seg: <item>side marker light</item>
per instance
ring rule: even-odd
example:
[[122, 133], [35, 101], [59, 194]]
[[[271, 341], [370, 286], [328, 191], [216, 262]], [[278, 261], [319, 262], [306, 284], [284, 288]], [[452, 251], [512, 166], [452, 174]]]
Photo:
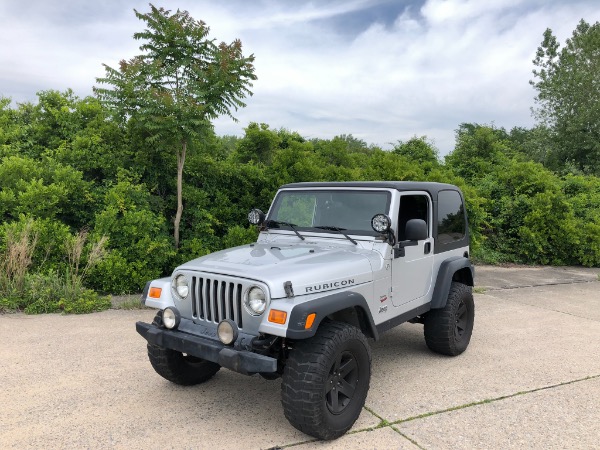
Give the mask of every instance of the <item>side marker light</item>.
[[307, 329], [311, 328], [313, 324], [316, 317], [316, 313], [312, 313], [307, 316], [307, 317], [305, 325], [305, 329]]

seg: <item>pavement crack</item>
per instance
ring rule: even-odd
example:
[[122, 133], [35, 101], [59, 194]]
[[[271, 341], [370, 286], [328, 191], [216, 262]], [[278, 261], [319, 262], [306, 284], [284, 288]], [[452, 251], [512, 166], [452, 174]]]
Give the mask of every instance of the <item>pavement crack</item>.
[[533, 284], [527, 285], [509, 286], [511, 285], [505, 286], [495, 287], [481, 286], [486, 292], [489, 291], [513, 290], [517, 289], [548, 286], [567, 285], [578, 284], [595, 283], [599, 280], [570, 280], [568, 281], [561, 281], [545, 283]]
[[391, 423], [390, 426], [396, 425], [432, 416], [446, 413], [464, 409], [471, 407], [492, 403], [512, 398], [537, 392], [556, 388], [594, 379], [600, 378], [600, 374], [578, 379], [538, 388], [532, 389], [498, 397], [456, 406], [445, 409], [422, 414], [404, 419], [397, 420]]
[[[581, 315], [548, 307], [533, 303], [529, 303], [508, 298], [497, 297], [492, 294], [489, 295], [493, 298], [502, 301], [511, 302], [514, 304], [524, 305], [529, 306], [547, 311], [550, 311], [578, 318], [595, 322], [599, 322], [599, 320], [594, 318]], [[502, 289], [494, 289], [498, 291]], [[541, 286], [546, 286], [544, 285], [538, 285]]]
[[425, 447], [421, 446], [418, 442], [411, 438], [407, 435], [401, 432], [400, 430], [393, 426], [390, 426], [391, 429], [403, 437], [414, 445], [418, 448], [422, 450], [425, 450]]
[[381, 421], [380, 424], [375, 427], [375, 428], [379, 428], [382, 422], [383, 423], [389, 423], [388, 421], [374, 411], [370, 408], [366, 406], [363, 406], [363, 409], [367, 411], [371, 414], [377, 418]]

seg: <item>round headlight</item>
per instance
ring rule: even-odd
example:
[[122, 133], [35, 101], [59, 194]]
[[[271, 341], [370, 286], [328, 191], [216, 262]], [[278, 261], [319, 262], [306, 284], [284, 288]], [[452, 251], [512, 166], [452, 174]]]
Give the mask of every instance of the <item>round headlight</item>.
[[377, 214], [372, 218], [371, 223], [372, 227], [375, 231], [379, 233], [383, 233], [389, 230], [391, 225], [391, 219], [387, 215], [383, 214]]
[[218, 337], [223, 344], [229, 345], [235, 342], [238, 336], [238, 330], [236, 325], [230, 319], [225, 319], [219, 323], [217, 330]]
[[172, 286], [173, 290], [177, 295], [179, 297], [183, 299], [187, 297], [189, 293], [189, 284], [187, 278], [183, 275], [179, 274], [172, 281]]
[[256, 225], [260, 224], [264, 221], [265, 215], [261, 210], [257, 209], [252, 209], [248, 214], [248, 219], [251, 224]]
[[265, 293], [262, 288], [256, 286], [252, 286], [247, 293], [245, 300], [245, 304], [246, 308], [250, 314], [255, 315], [260, 315], [265, 311], [266, 307], [266, 297]]
[[163, 312], [162, 321], [165, 328], [170, 329], [176, 329], [179, 325], [181, 318], [179, 311], [173, 307], [167, 307]]

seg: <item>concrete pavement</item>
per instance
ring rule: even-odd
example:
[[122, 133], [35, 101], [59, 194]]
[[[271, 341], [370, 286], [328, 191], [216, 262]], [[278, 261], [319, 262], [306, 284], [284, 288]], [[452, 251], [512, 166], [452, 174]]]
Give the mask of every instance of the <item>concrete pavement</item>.
[[350, 433], [333, 442], [316, 442], [293, 428], [284, 418], [279, 398], [280, 382], [248, 377], [222, 370], [206, 384], [189, 388], [174, 386], [155, 374], [146, 357], [144, 341], [134, 330], [135, 320], [151, 321], [153, 311], [112, 311], [82, 316], [46, 315], [42, 316], [0, 315], [0, 406], [0, 448], [338, 448], [425, 449], [466, 448], [598, 448], [600, 436], [600, 269], [565, 268], [477, 267], [477, 284], [486, 291], [475, 296], [476, 312], [475, 328], [470, 347], [463, 355], [453, 358], [434, 354], [425, 347], [421, 325], [405, 324], [383, 335], [379, 342], [372, 342], [373, 374], [365, 409]]

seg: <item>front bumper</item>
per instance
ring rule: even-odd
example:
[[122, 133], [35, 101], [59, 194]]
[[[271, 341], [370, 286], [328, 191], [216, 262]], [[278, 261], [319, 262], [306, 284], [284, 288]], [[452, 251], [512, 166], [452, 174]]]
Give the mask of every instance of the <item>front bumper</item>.
[[255, 373], [272, 373], [277, 371], [277, 359], [244, 350], [236, 350], [219, 342], [193, 335], [180, 331], [163, 329], [151, 324], [136, 321], [136, 331], [151, 344], [177, 351], [206, 360], [217, 363], [221, 366], [242, 374], [251, 375]]

